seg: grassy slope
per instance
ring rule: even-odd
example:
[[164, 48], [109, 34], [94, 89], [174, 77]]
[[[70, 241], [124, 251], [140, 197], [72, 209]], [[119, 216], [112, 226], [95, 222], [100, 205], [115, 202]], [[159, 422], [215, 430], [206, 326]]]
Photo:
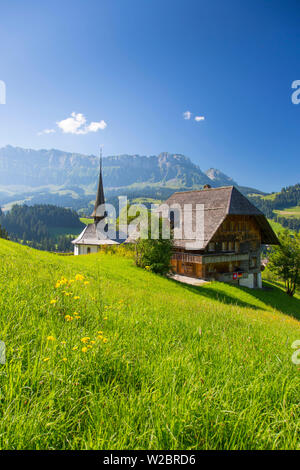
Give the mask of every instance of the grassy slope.
[[269, 219], [268, 220], [271, 226], [275, 232], [275, 233], [279, 234], [281, 232], [285, 230], [288, 230], [288, 232], [293, 233], [294, 233], [294, 231], [290, 229], [288, 229], [284, 227], [279, 223], [274, 221], [275, 220]]
[[80, 220], [81, 222], [87, 225], [92, 223], [95, 221], [91, 218], [89, 218], [81, 217]]
[[274, 212], [278, 214], [280, 216], [287, 218], [300, 218], [300, 206], [296, 206], [288, 208], [287, 208], [283, 210], [274, 210]]
[[[197, 288], [181, 285], [134, 267], [131, 260], [103, 254], [77, 257], [63, 257], [40, 252], [0, 239], [0, 324], [1, 338], [7, 344], [7, 364], [0, 366], [0, 448], [66, 449], [71, 448], [128, 449], [137, 448], [156, 449], [215, 448], [224, 449], [299, 448], [299, 369], [291, 361], [291, 342], [300, 338], [300, 323], [294, 316], [300, 318], [300, 299], [290, 299], [278, 288], [268, 291], [252, 291], [216, 283]], [[77, 273], [83, 274], [90, 282], [87, 286], [80, 280], [70, 286], [55, 289], [54, 284], [62, 275], [73, 279]], [[87, 336], [97, 342], [86, 352], [82, 352], [81, 338]], [[66, 321], [64, 316], [77, 310], [81, 319]], [[108, 340], [96, 339], [99, 329]], [[73, 296], [65, 296], [61, 291], [71, 289]], [[50, 305], [50, 299], [58, 299], [57, 305]], [[47, 341], [48, 335], [54, 336], [56, 341]], [[74, 299], [76, 293], [81, 299]]]

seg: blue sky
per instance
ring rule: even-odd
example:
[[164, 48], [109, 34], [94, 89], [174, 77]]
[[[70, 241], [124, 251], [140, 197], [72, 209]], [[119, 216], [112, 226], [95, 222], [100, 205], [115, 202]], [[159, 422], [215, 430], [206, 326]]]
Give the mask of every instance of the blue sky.
[[[54, 148], [83, 153], [96, 153], [100, 144], [104, 145], [104, 155], [127, 153], [132, 154], [151, 155], [166, 151], [185, 154], [203, 170], [213, 167], [219, 168], [241, 184], [271, 191], [300, 181], [299, 137], [300, 133], [300, 105], [291, 103], [292, 82], [300, 78], [300, 1], [254, 0], [180, 0], [42, 0], [11, 0], [1, 4], [0, 55], [0, 80], [5, 81], [7, 89], [6, 104], [0, 106], [0, 146], [9, 145], [36, 148]], [[182, 118], [185, 111], [192, 112], [190, 120]], [[195, 121], [195, 116], [204, 116], [205, 120]], [[47, 134], [41, 131], [54, 130]]]

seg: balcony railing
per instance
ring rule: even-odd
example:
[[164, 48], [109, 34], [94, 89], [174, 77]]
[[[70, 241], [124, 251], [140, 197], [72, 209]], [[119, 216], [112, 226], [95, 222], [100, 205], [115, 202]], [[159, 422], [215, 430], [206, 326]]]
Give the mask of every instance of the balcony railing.
[[184, 253], [173, 253], [172, 258], [174, 260], [191, 263], [202, 263], [202, 255], [195, 255]]
[[174, 260], [191, 263], [195, 263], [208, 264], [229, 262], [244, 261], [249, 260], [249, 254], [247, 253], [223, 252], [225, 253], [210, 253], [202, 255], [193, 254], [185, 253], [173, 253], [172, 258]]

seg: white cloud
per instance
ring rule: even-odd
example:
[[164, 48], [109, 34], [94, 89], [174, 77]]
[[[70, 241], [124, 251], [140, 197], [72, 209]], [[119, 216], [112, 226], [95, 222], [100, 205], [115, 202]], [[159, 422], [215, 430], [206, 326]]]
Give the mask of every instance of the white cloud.
[[56, 123], [59, 128], [65, 133], [77, 134], [80, 133], [80, 128], [85, 125], [86, 121], [85, 117], [81, 113], [75, 114], [77, 113], [73, 112], [70, 117]]
[[62, 133], [67, 133], [79, 135], [83, 135], [92, 132], [96, 132], [100, 130], [104, 130], [107, 126], [106, 121], [102, 120], [98, 122], [92, 122], [89, 124], [87, 124], [85, 116], [82, 114], [73, 112], [69, 118], [57, 122], [57, 126], [64, 132]]
[[[70, 117], [60, 121], [57, 121], [56, 123], [58, 127], [63, 133], [70, 134], [82, 135], [86, 134], [90, 132], [96, 132], [100, 130], [104, 130], [107, 126], [107, 123], [103, 120], [96, 122], [91, 122], [88, 124], [85, 117], [82, 113], [78, 113], [72, 112]], [[57, 131], [54, 129], [46, 129], [38, 133], [38, 135], [49, 134], [54, 133]]]
[[195, 116], [195, 121], [200, 122], [200, 121], [204, 121], [205, 119], [205, 117], [203, 116]]
[[191, 118], [192, 114], [190, 111], [187, 111], [183, 113], [183, 117], [185, 120], [189, 120]]
[[54, 130], [56, 129], [46, 129], [37, 133], [39, 134], [37, 135], [50, 134], [57, 132]]
[[103, 120], [102, 120], [98, 122], [91, 122], [87, 127], [88, 132], [97, 132], [99, 130], [103, 130], [107, 127], [107, 123]]

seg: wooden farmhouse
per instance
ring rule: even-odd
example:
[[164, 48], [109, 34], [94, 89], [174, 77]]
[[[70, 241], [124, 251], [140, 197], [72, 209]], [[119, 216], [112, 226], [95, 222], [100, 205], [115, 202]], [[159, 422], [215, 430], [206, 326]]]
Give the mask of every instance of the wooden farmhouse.
[[[181, 215], [185, 207], [190, 207], [192, 223], [195, 224], [196, 218], [196, 205], [203, 205], [204, 210], [203, 219], [203, 237], [198, 240], [190, 240], [188, 236], [184, 236], [180, 239], [174, 239], [174, 251], [171, 262], [173, 271], [179, 274], [209, 280], [215, 280], [237, 284], [252, 288], [262, 287], [261, 272], [261, 247], [265, 244], [279, 244], [277, 237], [263, 213], [250, 203], [248, 199], [239, 192], [234, 186], [217, 188], [212, 188], [207, 185], [203, 190], [197, 191], [176, 192], [164, 203], [170, 207], [178, 207], [182, 209]], [[170, 217], [172, 227], [176, 228], [176, 217]], [[182, 228], [184, 231], [184, 221], [181, 219]]]

